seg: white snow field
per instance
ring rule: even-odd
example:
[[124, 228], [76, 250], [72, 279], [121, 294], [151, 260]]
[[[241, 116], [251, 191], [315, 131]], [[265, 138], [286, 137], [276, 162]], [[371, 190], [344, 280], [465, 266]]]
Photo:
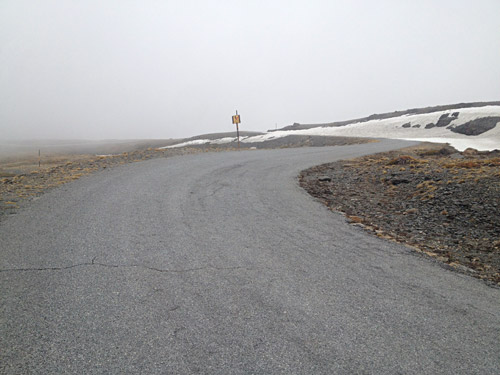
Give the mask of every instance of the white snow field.
[[[490, 104], [490, 106], [454, 109], [423, 114], [407, 115], [379, 120], [364, 121], [342, 126], [332, 126], [324, 125], [307, 129], [293, 130], [281, 130], [269, 132], [261, 135], [240, 138], [241, 143], [256, 143], [292, 135], [337, 136], [375, 138], [385, 138], [448, 143], [460, 151], [470, 147], [481, 151], [488, 150], [500, 149], [500, 123], [493, 128], [479, 135], [466, 135], [452, 132], [451, 128], [483, 117], [500, 117], [500, 106]], [[237, 138], [227, 137], [214, 140], [204, 139], [198, 139], [166, 147], [180, 147], [203, 144], [220, 144], [233, 142]], [[442, 115], [448, 114], [450, 117], [457, 113], [449, 126], [425, 128], [426, 125], [431, 123], [436, 124]]]

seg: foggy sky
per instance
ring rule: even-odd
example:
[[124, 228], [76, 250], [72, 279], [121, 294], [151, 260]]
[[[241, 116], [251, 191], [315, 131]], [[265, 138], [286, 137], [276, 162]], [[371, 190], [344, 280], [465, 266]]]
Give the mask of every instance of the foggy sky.
[[499, 100], [500, 74], [500, 0], [464, 0], [258, 1], [49, 0], [0, 0], [0, 140], [25, 138], [80, 139], [175, 138], [211, 132], [232, 131], [231, 116], [237, 109], [241, 115], [241, 129], [261, 131], [294, 123], [321, 123], [416, 107], [460, 102]]

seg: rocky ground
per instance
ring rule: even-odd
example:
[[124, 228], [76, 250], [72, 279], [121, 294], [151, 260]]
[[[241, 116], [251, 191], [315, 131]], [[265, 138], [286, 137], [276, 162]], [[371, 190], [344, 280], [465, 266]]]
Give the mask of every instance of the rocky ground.
[[380, 237], [392, 239], [412, 246], [417, 251], [432, 257], [444, 265], [485, 280], [491, 284], [500, 286], [500, 151], [480, 152], [469, 149], [460, 153], [451, 147], [427, 144], [402, 150], [317, 166], [302, 172], [299, 178], [301, 186], [333, 210], [344, 213], [349, 222], [362, 227]]

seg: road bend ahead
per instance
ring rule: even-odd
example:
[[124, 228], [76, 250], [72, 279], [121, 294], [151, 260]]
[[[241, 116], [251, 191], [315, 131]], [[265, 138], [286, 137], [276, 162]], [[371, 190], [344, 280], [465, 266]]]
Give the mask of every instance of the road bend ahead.
[[313, 165], [399, 147], [406, 144], [395, 140], [356, 146], [213, 153], [147, 161], [106, 170], [47, 193], [26, 208], [0, 223], [1, 253], [0, 374], [124, 373], [299, 374], [373, 373], [404, 374], [500, 374], [500, 291], [469, 277], [448, 271], [413, 254], [408, 248], [370, 236], [319, 204], [298, 187], [296, 176], [300, 170]]

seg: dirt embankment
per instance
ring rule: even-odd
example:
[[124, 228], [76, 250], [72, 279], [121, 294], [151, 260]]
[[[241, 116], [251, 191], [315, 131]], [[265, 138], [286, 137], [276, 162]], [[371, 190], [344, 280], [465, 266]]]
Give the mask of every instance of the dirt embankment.
[[318, 166], [302, 172], [300, 176], [301, 186], [333, 210], [343, 212], [350, 222], [363, 227], [377, 236], [391, 239], [414, 246], [419, 251], [451, 267], [500, 286], [500, 151], [478, 152], [470, 149], [460, 153], [448, 146], [424, 145], [393, 152], [385, 153]]

